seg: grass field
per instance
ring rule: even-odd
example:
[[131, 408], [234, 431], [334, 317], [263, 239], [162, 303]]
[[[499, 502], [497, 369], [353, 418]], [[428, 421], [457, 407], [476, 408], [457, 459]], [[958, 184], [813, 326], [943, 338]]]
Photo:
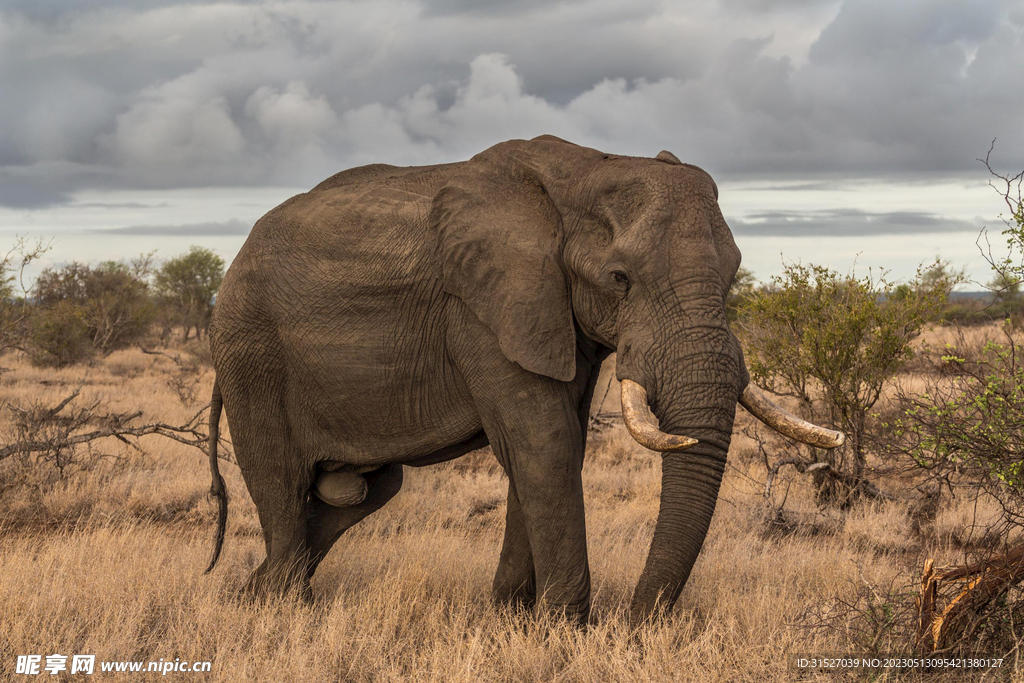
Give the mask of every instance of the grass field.
[[[833, 527], [833, 533], [766, 534], [760, 521], [763, 472], [751, 458], [751, 441], [737, 434], [718, 508], [704, 550], [671, 618], [631, 638], [623, 615], [646, 554], [658, 507], [660, 456], [638, 447], [618, 424], [592, 436], [584, 472], [593, 594], [591, 626], [582, 630], [544, 616], [514, 612], [491, 604], [489, 591], [503, 529], [506, 480], [488, 451], [440, 466], [407, 470], [405, 487], [390, 504], [344, 535], [315, 577], [313, 604], [282, 600], [253, 604], [236, 599], [237, 590], [264, 554], [256, 513], [235, 466], [222, 464], [232, 502], [225, 551], [214, 573], [204, 576], [215, 521], [206, 460], [199, 451], [158, 436], [142, 438], [143, 454], [112, 439], [97, 446], [85, 469], [58, 479], [53, 468], [3, 461], [0, 470], [0, 679], [33, 680], [13, 673], [16, 654], [95, 654], [98, 660], [209, 660], [212, 673], [96, 674], [98, 678], [237, 681], [791, 681], [797, 675], [786, 668], [788, 653], [856, 652], [855, 635], [839, 627], [809, 630], [806, 617], [867, 585], [883, 587], [933, 556], [941, 563], [961, 558], [963, 543], [993, 510], [965, 498], [944, 503], [928, 540], [914, 533], [906, 504], [863, 505], [842, 518], [827, 520], [815, 508], [807, 481], [794, 474], [786, 508]], [[133, 411], [171, 423], [185, 420], [207, 400], [214, 375], [209, 370], [198, 380], [196, 405], [185, 405], [171, 385], [179, 372], [171, 360], [129, 349], [86, 366], [57, 371], [34, 369], [16, 355], [3, 358], [2, 398], [23, 407], [37, 400], [53, 405], [82, 383], [79, 405], [102, 399], [112, 410]], [[1010, 661], [1002, 675], [1024, 680], [1021, 664]], [[927, 680], [973, 680], [961, 673]], [[10, 426], [10, 411], [5, 408], [0, 427]], [[740, 409], [737, 430], [750, 418]], [[833, 674], [800, 680], [836, 680]]]

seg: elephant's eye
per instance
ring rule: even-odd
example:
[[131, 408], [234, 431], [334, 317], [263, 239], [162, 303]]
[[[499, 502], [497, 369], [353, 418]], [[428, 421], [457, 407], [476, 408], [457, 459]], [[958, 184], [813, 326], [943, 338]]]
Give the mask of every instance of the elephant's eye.
[[627, 291], [630, 283], [627, 274], [621, 271], [613, 271], [612, 276], [615, 281], [620, 284], [626, 286]]

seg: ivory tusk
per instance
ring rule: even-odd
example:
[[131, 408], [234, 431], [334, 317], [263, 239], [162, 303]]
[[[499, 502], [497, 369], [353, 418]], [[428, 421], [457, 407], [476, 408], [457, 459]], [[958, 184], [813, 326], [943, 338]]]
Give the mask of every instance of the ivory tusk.
[[647, 392], [640, 384], [628, 379], [623, 379], [621, 383], [621, 392], [622, 412], [625, 424], [632, 437], [641, 445], [652, 450], [664, 452], [674, 452], [686, 449], [698, 443], [696, 439], [685, 436], [665, 433], [660, 430], [658, 424], [647, 403]]
[[763, 391], [749, 382], [738, 401], [755, 417], [771, 428], [788, 437], [806, 444], [827, 449], [833, 449], [842, 445], [846, 438], [842, 432], [824, 428], [806, 421], [790, 413], [774, 403]]

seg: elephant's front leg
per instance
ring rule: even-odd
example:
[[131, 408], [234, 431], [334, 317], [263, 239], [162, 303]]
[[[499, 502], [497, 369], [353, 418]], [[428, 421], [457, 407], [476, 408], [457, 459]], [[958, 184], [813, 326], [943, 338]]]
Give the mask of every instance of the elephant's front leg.
[[448, 351], [479, 412], [479, 418], [494, 452], [507, 474], [514, 497], [510, 495], [505, 544], [494, 587], [501, 598], [524, 594], [522, 588], [531, 556], [535, 586], [534, 594], [541, 604], [586, 620], [590, 604], [590, 579], [587, 553], [582, 478], [584, 439], [580, 419], [581, 403], [590, 383], [592, 366], [577, 352], [577, 376], [572, 382], [564, 382], [530, 372], [505, 357], [493, 335], [469, 309], [454, 312], [455, 320], [448, 333]]
[[[588, 617], [590, 601], [590, 578], [587, 554], [582, 479], [583, 448], [575, 402], [568, 386], [543, 379], [504, 394], [505, 399], [495, 402], [499, 413], [486, 422], [491, 422], [488, 434], [497, 456], [507, 471], [514, 496], [510, 496], [505, 545], [495, 587], [511, 596], [529, 594], [529, 581], [522, 583], [531, 557], [536, 597], [546, 606], [584, 620]], [[524, 527], [528, 549], [523, 542], [519, 526]]]
[[536, 580], [531, 549], [527, 532], [526, 520], [518, 500], [514, 485], [509, 481], [504, 538], [498, 564], [493, 583], [493, 594], [496, 601], [527, 607], [534, 605], [536, 595]]

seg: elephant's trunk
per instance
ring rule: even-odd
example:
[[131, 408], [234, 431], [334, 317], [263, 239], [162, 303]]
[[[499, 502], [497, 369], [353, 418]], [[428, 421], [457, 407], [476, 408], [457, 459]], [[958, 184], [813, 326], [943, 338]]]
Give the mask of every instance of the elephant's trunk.
[[808, 423], [778, 407], [757, 388], [747, 383], [747, 374], [740, 355], [739, 378], [727, 370], [720, 371], [716, 380], [713, 372], [691, 370], [688, 382], [665, 382], [655, 411], [661, 418], [657, 424], [647, 404], [647, 392], [641, 385], [624, 377], [622, 381], [623, 414], [629, 431], [640, 444], [663, 452], [661, 503], [656, 528], [645, 567], [632, 599], [631, 620], [636, 627], [658, 612], [672, 607], [686, 582], [703, 544], [714, 512], [729, 446], [737, 398], [737, 384], [746, 386], [740, 393], [739, 400], [751, 413], [782, 434], [819, 447], [834, 448], [843, 443], [843, 434]]
[[[719, 488], [724, 470], [734, 414], [736, 389], [734, 385], [721, 387], [720, 393], [733, 396], [717, 407], [696, 407], [673, 414], [670, 410], [662, 411], [661, 425], [668, 433], [693, 435], [700, 441], [682, 452], [665, 452], [662, 461], [662, 488], [660, 509], [647, 561], [633, 596], [631, 606], [631, 622], [635, 627], [659, 612], [672, 607], [686, 582], [703, 544], [715, 509]], [[707, 425], [720, 425], [719, 430]]]

